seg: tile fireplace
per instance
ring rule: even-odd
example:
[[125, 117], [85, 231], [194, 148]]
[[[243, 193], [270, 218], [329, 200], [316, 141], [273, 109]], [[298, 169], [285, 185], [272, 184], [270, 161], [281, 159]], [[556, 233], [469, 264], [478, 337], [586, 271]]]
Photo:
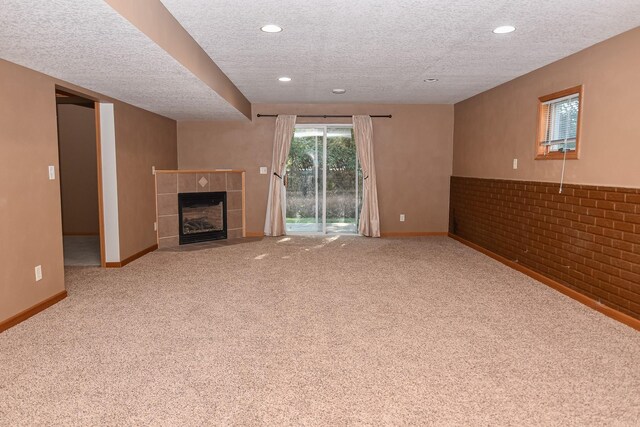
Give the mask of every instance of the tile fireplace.
[[[245, 237], [245, 185], [244, 170], [156, 170], [156, 193], [158, 245], [160, 248], [177, 246], [181, 244], [207, 240]], [[179, 204], [182, 198], [192, 199], [191, 203], [196, 205], [181, 210]], [[200, 206], [204, 201], [213, 205], [204, 209]]]

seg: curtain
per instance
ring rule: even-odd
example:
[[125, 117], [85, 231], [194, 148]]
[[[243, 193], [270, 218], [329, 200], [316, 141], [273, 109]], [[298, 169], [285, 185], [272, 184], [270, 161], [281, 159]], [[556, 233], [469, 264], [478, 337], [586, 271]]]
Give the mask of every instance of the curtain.
[[374, 237], [380, 237], [379, 213], [374, 159], [373, 152], [373, 138], [372, 121], [370, 116], [353, 116], [353, 125], [357, 154], [361, 166], [364, 179], [362, 205], [360, 216], [359, 233], [365, 236]]
[[264, 232], [266, 236], [280, 236], [286, 234], [285, 223], [286, 208], [285, 201], [284, 175], [286, 171], [286, 164], [294, 131], [296, 119], [296, 115], [278, 115], [276, 120], [271, 170], [270, 185], [269, 189]]

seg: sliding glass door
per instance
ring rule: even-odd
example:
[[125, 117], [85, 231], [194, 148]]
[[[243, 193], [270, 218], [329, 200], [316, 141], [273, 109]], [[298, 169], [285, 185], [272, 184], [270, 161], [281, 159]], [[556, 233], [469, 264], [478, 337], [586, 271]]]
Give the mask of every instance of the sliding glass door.
[[313, 127], [296, 127], [291, 145], [287, 166], [287, 170], [285, 178], [286, 192], [286, 224], [288, 232], [303, 232], [316, 233], [324, 231], [323, 224], [324, 162], [324, 129]]
[[351, 126], [347, 127], [328, 127], [326, 134], [326, 190], [325, 206], [326, 212], [326, 231], [332, 233], [356, 233], [359, 214], [359, 190], [361, 190], [357, 177], [358, 165], [355, 142], [353, 138], [353, 131]]
[[362, 177], [358, 163], [352, 125], [297, 125], [295, 131], [287, 164], [286, 187], [287, 231], [295, 233], [357, 233], [357, 225], [361, 200]]

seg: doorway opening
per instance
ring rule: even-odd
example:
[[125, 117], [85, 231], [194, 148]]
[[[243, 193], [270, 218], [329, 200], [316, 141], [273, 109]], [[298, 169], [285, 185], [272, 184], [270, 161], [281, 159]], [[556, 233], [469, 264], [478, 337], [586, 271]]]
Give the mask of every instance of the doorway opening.
[[105, 266], [101, 195], [100, 146], [98, 135], [99, 123], [99, 116], [95, 101], [58, 88], [55, 93], [57, 116], [59, 160], [59, 176], [61, 200], [64, 259], [64, 266]]
[[357, 157], [352, 125], [296, 125], [287, 162], [287, 169], [285, 177], [286, 193], [286, 230], [290, 233], [353, 234], [357, 234], [359, 216], [362, 200], [362, 174]]

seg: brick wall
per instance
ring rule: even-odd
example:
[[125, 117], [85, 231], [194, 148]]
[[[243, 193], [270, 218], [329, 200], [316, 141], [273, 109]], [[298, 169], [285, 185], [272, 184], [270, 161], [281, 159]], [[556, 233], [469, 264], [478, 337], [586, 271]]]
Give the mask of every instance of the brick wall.
[[450, 232], [548, 277], [603, 304], [640, 320], [640, 189], [589, 186], [583, 185], [565, 185], [559, 195], [559, 185], [551, 183], [451, 177]]

